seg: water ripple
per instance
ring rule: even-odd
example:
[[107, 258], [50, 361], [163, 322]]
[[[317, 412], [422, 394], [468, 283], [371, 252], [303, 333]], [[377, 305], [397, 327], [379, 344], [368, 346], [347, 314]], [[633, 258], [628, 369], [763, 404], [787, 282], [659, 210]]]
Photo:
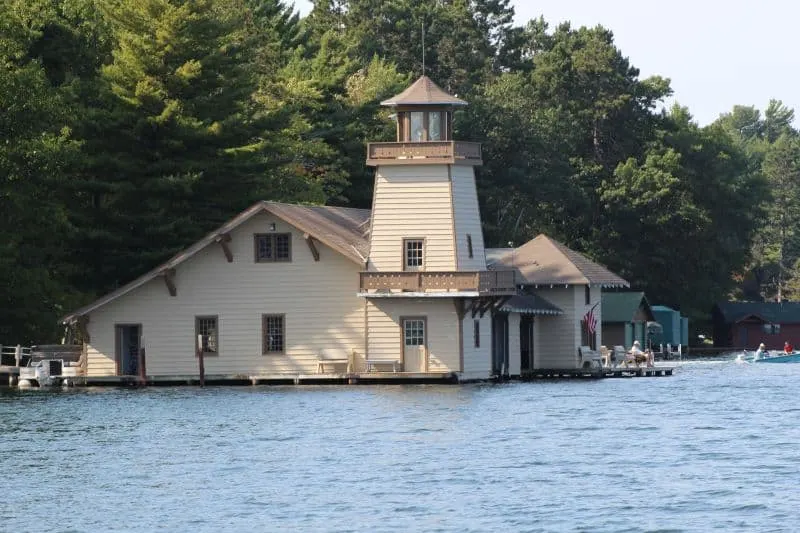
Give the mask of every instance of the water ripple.
[[181, 388], [0, 392], [0, 454], [7, 505], [0, 507], [1, 530], [47, 532], [143, 531], [208, 532], [277, 530], [310, 531], [548, 532], [557, 531], [617, 532], [793, 531], [800, 518], [800, 496], [795, 488], [800, 476], [800, 428], [795, 419], [800, 407], [800, 365], [739, 365], [726, 360], [687, 363], [671, 378], [490, 384], [457, 387], [417, 386]]

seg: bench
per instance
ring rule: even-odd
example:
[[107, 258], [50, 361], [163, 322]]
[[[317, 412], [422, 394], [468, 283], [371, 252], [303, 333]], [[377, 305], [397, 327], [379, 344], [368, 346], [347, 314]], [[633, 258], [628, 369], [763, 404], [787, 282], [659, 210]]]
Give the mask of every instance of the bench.
[[392, 367], [392, 371], [396, 373], [401, 363], [398, 359], [365, 359], [366, 372], [377, 372], [376, 366], [381, 365], [389, 366], [390, 364]]
[[324, 351], [318, 355], [318, 367], [317, 369], [318, 373], [324, 373], [325, 365], [330, 365], [334, 367], [337, 365], [344, 365], [346, 373], [350, 371], [350, 359], [347, 355], [343, 356], [339, 353]]

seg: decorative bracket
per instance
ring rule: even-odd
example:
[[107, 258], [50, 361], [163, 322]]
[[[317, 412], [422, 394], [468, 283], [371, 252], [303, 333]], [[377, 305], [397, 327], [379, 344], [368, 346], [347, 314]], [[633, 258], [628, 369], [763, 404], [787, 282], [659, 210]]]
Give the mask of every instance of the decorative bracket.
[[221, 246], [227, 261], [229, 263], [233, 262], [233, 255], [229, 244], [231, 241], [231, 237], [229, 233], [224, 233], [219, 235], [215, 238], [215, 242], [219, 243]]
[[161, 274], [163, 276], [164, 280], [169, 292], [170, 296], [176, 296], [177, 292], [176, 286], [174, 282], [175, 272], [175, 268], [170, 268], [162, 271]]
[[313, 237], [305, 232], [303, 236], [310, 250], [315, 261], [319, 261], [320, 257], [319, 251], [316, 245]]

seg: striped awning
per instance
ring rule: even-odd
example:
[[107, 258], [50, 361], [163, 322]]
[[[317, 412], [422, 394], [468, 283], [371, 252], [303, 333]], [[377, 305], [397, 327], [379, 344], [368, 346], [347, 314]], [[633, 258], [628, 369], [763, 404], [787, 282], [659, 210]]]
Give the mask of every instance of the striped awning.
[[517, 295], [509, 299], [499, 310], [503, 312], [513, 312], [525, 314], [542, 315], [562, 315], [563, 311], [542, 297], [537, 295]]

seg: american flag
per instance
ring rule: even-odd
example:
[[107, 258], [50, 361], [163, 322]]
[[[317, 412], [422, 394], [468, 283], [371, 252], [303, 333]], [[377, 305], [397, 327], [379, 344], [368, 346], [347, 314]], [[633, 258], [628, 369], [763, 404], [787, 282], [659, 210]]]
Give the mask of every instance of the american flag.
[[595, 307], [592, 307], [586, 314], [583, 319], [587, 326], [589, 333], [595, 333], [596, 329], [597, 319], [593, 312]]

